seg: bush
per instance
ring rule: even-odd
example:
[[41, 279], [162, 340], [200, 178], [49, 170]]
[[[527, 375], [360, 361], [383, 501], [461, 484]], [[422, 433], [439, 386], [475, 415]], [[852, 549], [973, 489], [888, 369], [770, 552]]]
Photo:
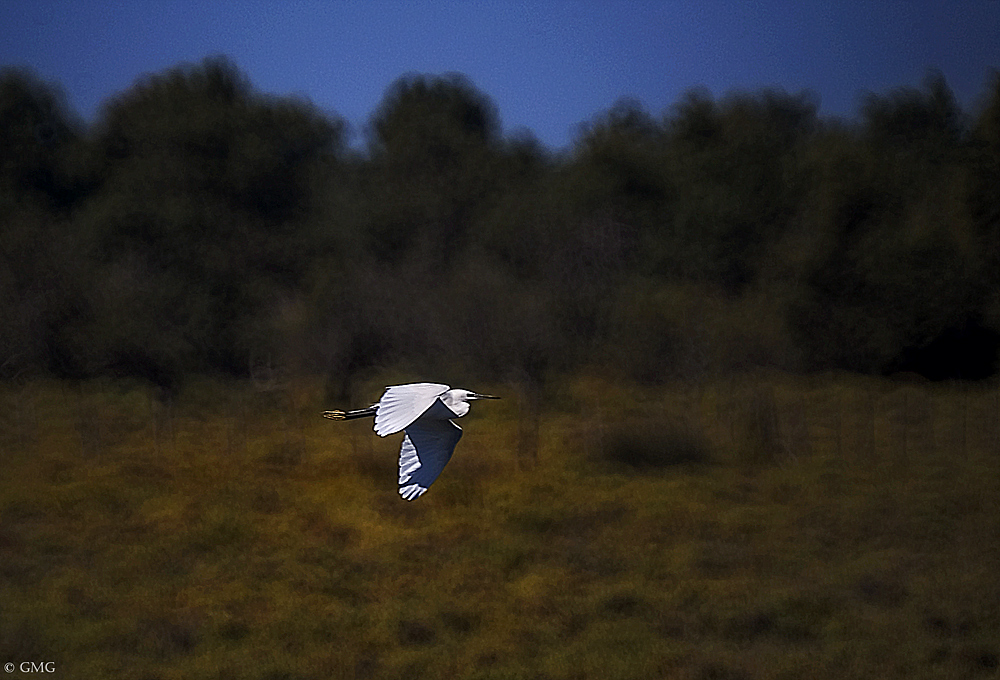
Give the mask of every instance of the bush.
[[664, 418], [653, 417], [626, 421], [611, 426], [601, 435], [598, 449], [600, 458], [616, 466], [623, 466], [636, 470], [653, 470], [687, 464], [705, 464], [711, 462], [710, 446], [705, 437], [698, 433], [688, 424], [672, 422]]
[[738, 463], [754, 466], [773, 464], [788, 458], [791, 454], [781, 435], [777, 409], [772, 387], [767, 386], [755, 388], [744, 398], [738, 411], [734, 415], [735, 453]]

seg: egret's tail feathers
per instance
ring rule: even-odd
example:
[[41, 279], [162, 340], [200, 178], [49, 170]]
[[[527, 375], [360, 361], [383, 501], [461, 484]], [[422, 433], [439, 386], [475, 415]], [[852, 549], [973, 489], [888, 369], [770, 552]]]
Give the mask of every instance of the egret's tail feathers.
[[365, 417], [371, 417], [375, 415], [377, 410], [377, 404], [367, 408], [349, 411], [336, 410], [324, 411], [322, 414], [324, 418], [336, 420], [347, 420]]

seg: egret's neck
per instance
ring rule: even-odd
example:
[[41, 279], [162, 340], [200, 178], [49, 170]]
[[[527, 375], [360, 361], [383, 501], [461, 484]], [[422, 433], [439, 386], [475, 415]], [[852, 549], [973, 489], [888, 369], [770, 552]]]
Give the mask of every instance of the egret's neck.
[[466, 399], [466, 395], [467, 391], [458, 389], [451, 389], [444, 393], [440, 398], [443, 403], [458, 417], [462, 417], [468, 413], [470, 407]]

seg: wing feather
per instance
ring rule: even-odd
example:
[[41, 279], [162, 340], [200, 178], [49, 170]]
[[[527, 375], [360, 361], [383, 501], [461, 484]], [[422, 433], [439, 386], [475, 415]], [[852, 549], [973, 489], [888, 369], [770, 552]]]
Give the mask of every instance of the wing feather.
[[449, 390], [448, 385], [429, 383], [414, 383], [387, 387], [377, 406], [374, 429], [379, 436], [385, 436], [404, 430], [432, 406], [437, 398]]
[[462, 435], [462, 429], [450, 420], [419, 419], [408, 427], [400, 450], [399, 465], [399, 493], [404, 499], [411, 501], [423, 494], [438, 477], [451, 457], [456, 446]]

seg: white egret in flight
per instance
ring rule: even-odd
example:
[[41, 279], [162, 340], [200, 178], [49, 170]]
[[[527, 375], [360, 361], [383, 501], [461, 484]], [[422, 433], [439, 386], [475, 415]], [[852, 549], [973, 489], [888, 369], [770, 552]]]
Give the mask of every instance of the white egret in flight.
[[470, 410], [470, 401], [478, 399], [499, 399], [494, 396], [478, 394], [464, 389], [450, 389], [448, 385], [429, 383], [415, 383], [387, 387], [380, 400], [368, 408], [349, 411], [334, 410], [322, 412], [324, 417], [336, 420], [345, 420], [374, 416], [374, 431], [382, 437], [401, 431], [405, 433], [399, 457], [399, 493], [406, 501], [411, 501], [423, 494], [442, 472], [462, 435], [462, 429], [451, 419], [465, 416]]

